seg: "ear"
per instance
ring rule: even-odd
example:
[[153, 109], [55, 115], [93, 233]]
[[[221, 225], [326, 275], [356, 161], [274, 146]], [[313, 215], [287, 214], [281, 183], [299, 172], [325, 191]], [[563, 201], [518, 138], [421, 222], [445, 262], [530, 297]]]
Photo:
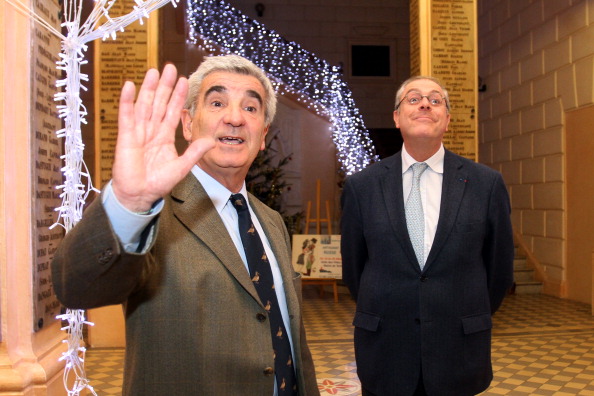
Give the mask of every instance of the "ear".
[[189, 142], [191, 142], [193, 133], [192, 132], [192, 117], [191, 117], [189, 112], [186, 108], [182, 110], [181, 119], [184, 139]]
[[393, 113], [393, 119], [395, 123], [396, 128], [400, 129], [399, 122], [399, 112], [398, 110], [394, 110]]
[[271, 125], [269, 125], [265, 127], [263, 132], [261, 145], [260, 150], [265, 150], [266, 146], [266, 136], [268, 133], [270, 126]]

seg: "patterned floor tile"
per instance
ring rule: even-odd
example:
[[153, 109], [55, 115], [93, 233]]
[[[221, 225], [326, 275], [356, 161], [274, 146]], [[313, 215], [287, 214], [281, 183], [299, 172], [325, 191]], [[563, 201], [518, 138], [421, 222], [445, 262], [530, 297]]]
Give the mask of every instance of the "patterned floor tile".
[[[500, 310], [494, 316], [492, 357], [494, 372], [494, 378], [490, 388], [481, 395], [487, 396], [504, 395], [518, 396], [529, 395], [557, 396], [572, 395], [594, 395], [594, 319], [589, 305], [542, 295], [511, 295], [506, 298]], [[327, 293], [321, 298], [316, 286], [311, 285], [304, 288], [304, 301], [303, 314], [309, 342], [316, 367], [319, 387], [322, 395], [360, 396], [360, 389], [354, 359], [352, 318], [355, 308], [353, 300], [347, 294], [341, 294], [336, 304], [331, 293]], [[121, 395], [123, 349], [90, 349], [87, 354], [86, 367], [88, 376], [98, 396]]]

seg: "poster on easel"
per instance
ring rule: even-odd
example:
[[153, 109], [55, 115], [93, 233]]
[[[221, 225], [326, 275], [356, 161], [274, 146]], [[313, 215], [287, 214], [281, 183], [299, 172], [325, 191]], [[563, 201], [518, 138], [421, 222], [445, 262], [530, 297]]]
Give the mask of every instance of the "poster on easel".
[[292, 262], [295, 271], [301, 273], [304, 279], [342, 279], [342, 263], [340, 251], [340, 235], [299, 234], [293, 235]]

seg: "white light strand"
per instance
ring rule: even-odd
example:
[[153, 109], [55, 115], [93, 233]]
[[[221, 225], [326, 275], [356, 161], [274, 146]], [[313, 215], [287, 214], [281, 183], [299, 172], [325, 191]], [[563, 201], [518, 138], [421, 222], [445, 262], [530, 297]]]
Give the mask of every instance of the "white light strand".
[[[89, 82], [88, 75], [81, 73], [80, 66], [87, 63], [85, 59], [86, 43], [98, 38], [115, 40], [117, 31], [123, 32], [125, 27], [137, 20], [142, 24], [151, 12], [169, 3], [175, 7], [180, 0], [135, 0], [136, 4], [130, 13], [116, 18], [111, 18], [108, 12], [116, 0], [95, 0], [94, 8], [85, 22], [80, 26], [83, 0], [64, 0], [64, 21], [61, 26], [67, 30], [66, 37], [26, 5], [19, 0], [5, 0], [19, 11], [29, 16], [61, 40], [61, 51], [57, 67], [66, 77], [56, 82], [56, 88], [64, 88], [53, 96], [55, 101], [65, 103], [57, 106], [59, 118], [64, 119], [64, 128], [56, 131], [57, 137], [64, 139], [64, 154], [60, 157], [65, 161], [62, 170], [64, 177], [63, 184], [55, 187], [61, 191], [62, 205], [55, 209], [59, 213], [57, 221], [50, 228], [61, 226], [68, 232], [82, 217], [83, 208], [90, 191], [99, 191], [93, 187], [90, 175], [83, 159], [84, 146], [81, 133], [81, 123], [86, 123], [87, 112], [80, 96], [80, 89], [88, 90], [81, 82]], [[63, 382], [69, 396], [77, 396], [85, 389], [96, 395], [86, 376], [84, 368], [84, 357], [87, 349], [83, 346], [83, 325], [93, 325], [85, 320], [84, 311], [67, 309], [65, 314], [57, 316], [58, 319], [69, 323], [61, 329], [69, 334], [65, 341], [69, 348], [62, 354], [60, 361], [65, 360]], [[103, 18], [108, 22], [99, 25]]]
[[190, 27], [188, 42], [203, 46], [207, 51], [233, 53], [248, 58], [269, 74], [278, 93], [293, 95], [308, 108], [323, 116], [327, 116], [331, 120], [333, 140], [337, 148], [339, 163], [343, 172], [348, 175], [359, 171], [378, 159], [362, 117], [355, 105], [351, 92], [338, 69], [292, 42], [287, 41], [278, 34], [246, 16], [223, 0], [188, 0], [187, 16]]

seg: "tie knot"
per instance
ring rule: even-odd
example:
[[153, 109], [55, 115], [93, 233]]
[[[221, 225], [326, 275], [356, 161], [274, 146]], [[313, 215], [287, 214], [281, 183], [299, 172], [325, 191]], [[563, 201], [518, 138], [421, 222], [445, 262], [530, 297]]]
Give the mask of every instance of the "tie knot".
[[242, 194], [238, 193], [239, 194], [232, 194], [230, 199], [232, 204], [238, 212], [244, 211], [248, 209], [247, 203], [244, 196]]
[[428, 168], [428, 164], [424, 162], [417, 162], [411, 165], [413, 172], [413, 178], [420, 178], [420, 177], [424, 171]]

